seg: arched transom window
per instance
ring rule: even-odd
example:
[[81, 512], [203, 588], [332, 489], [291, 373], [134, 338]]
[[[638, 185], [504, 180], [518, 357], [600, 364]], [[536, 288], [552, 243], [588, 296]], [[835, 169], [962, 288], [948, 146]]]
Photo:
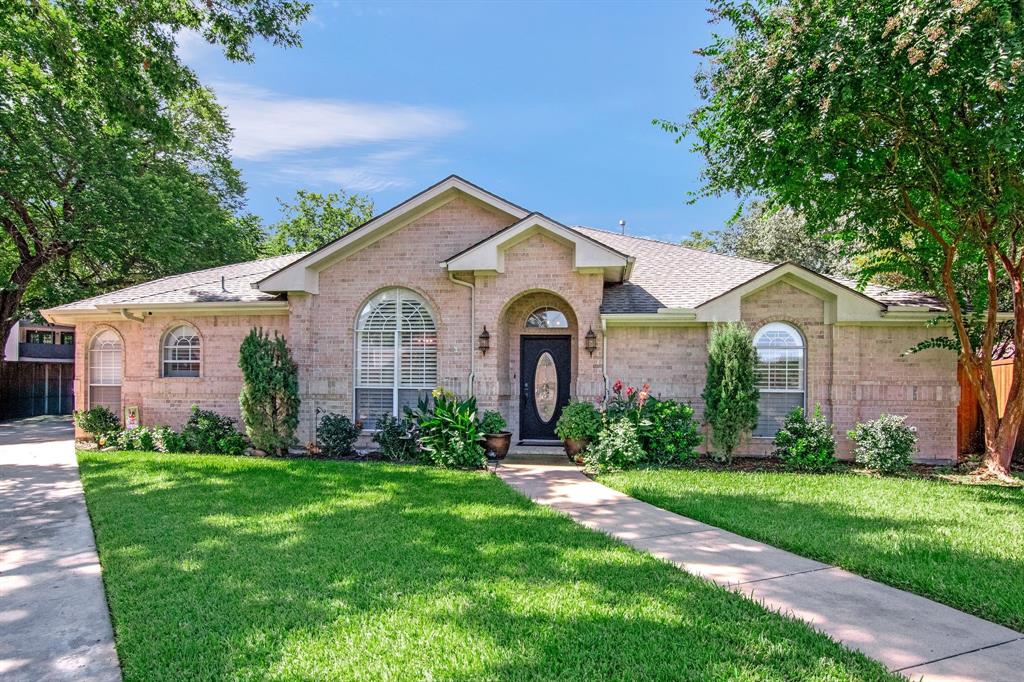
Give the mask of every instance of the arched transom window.
[[355, 417], [362, 421], [365, 429], [374, 429], [378, 418], [386, 414], [401, 415], [404, 407], [415, 407], [418, 400], [437, 386], [437, 334], [434, 320], [424, 300], [412, 291], [395, 288], [380, 292], [366, 303], [359, 315], [356, 327], [357, 352], [355, 386]]
[[94, 336], [89, 347], [89, 407], [104, 406], [120, 417], [121, 401], [121, 390], [123, 366], [123, 346], [120, 336], [112, 330], [107, 329]]
[[199, 335], [196, 329], [190, 325], [185, 324], [173, 328], [165, 334], [162, 345], [162, 367], [161, 371], [163, 377], [198, 377], [200, 373], [200, 364], [201, 344]]
[[530, 328], [568, 328], [569, 324], [565, 315], [556, 309], [548, 307], [542, 307], [531, 313], [527, 319], [525, 327]]
[[773, 437], [780, 428], [786, 415], [796, 407], [805, 407], [806, 381], [805, 343], [801, 334], [795, 327], [784, 323], [774, 322], [762, 326], [755, 335], [754, 343], [758, 356], [757, 378], [760, 394], [758, 423], [753, 435], [759, 437]]

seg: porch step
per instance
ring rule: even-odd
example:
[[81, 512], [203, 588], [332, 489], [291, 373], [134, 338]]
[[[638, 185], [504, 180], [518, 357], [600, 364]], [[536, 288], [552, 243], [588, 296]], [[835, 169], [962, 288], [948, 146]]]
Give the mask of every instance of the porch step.
[[569, 461], [562, 446], [514, 445], [510, 449], [509, 453], [502, 463], [507, 464], [547, 464], [568, 465]]

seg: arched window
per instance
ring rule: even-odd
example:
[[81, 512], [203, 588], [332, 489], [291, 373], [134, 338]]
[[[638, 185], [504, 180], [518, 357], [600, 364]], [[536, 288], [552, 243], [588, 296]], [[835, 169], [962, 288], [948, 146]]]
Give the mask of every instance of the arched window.
[[89, 349], [89, 407], [104, 406], [120, 417], [121, 405], [121, 390], [123, 366], [123, 348], [120, 336], [112, 330], [107, 329], [93, 337]]
[[164, 335], [162, 346], [162, 366], [161, 373], [163, 377], [198, 377], [200, 373], [200, 364], [201, 344], [199, 335], [196, 329], [190, 325], [184, 324], [173, 328]]
[[760, 393], [758, 425], [752, 434], [757, 437], [774, 437], [781, 426], [786, 415], [796, 407], [805, 407], [806, 368], [805, 363], [805, 345], [802, 334], [794, 327], [784, 323], [774, 322], [765, 325], [759, 329], [754, 338], [754, 343], [758, 356], [757, 379]]
[[565, 315], [556, 309], [548, 307], [543, 307], [534, 311], [527, 319], [525, 327], [530, 328], [568, 328], [569, 324]]
[[359, 314], [356, 327], [356, 342], [357, 350], [355, 388], [355, 417], [362, 421], [364, 429], [374, 429], [378, 418], [386, 414], [401, 415], [404, 407], [415, 407], [419, 399], [429, 394], [437, 385], [437, 336], [435, 323], [424, 300], [413, 292], [405, 289], [394, 288], [380, 292], [367, 302]]

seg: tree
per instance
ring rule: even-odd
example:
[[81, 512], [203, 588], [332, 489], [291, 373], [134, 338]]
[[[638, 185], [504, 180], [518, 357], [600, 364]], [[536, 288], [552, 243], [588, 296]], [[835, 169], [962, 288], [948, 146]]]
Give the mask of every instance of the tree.
[[762, 202], [755, 202], [738, 219], [730, 223], [717, 237], [719, 252], [751, 259], [776, 263], [791, 261], [816, 272], [828, 275], [843, 276], [849, 274], [849, 262], [844, 253], [842, 241], [823, 239], [808, 232], [805, 219], [790, 208], [784, 207], [773, 211]]
[[717, 237], [719, 233], [717, 231], [713, 231], [706, 233], [700, 230], [692, 230], [689, 236], [680, 240], [680, 245], [689, 248], [705, 251], [718, 251], [718, 246]]
[[999, 412], [991, 363], [1000, 318], [999, 299], [1012, 300], [1013, 343], [1024, 350], [1024, 89], [1020, 83], [1024, 60], [1024, 6], [1015, 0], [867, 3], [850, 0], [717, 0], [713, 19], [727, 25], [702, 52], [707, 63], [695, 80], [704, 101], [683, 124], [659, 122], [680, 139], [689, 135], [706, 162], [700, 196], [733, 192], [756, 194], [771, 208], [789, 207], [805, 218], [812, 233], [861, 243], [870, 255], [857, 272], [861, 281], [881, 273], [895, 274], [944, 299], [954, 336], [934, 339], [931, 345], [956, 349], [969, 380], [978, 393], [985, 421], [986, 474], [1005, 479], [1017, 434], [1024, 416], [1024, 352], [1015, 355], [1013, 378], [1002, 417]]
[[704, 418], [712, 429], [712, 441], [716, 449], [716, 454], [729, 461], [735, 448], [744, 434], [753, 430], [757, 426], [759, 393], [756, 384], [756, 372], [757, 356], [749, 330], [741, 323], [728, 323], [713, 327], [708, 347], [706, 383], [702, 396], [705, 406]]
[[373, 203], [370, 198], [357, 194], [347, 194], [344, 190], [323, 194], [298, 189], [294, 203], [278, 200], [285, 217], [271, 227], [272, 233], [263, 249], [267, 255], [281, 255], [298, 251], [312, 251], [342, 236], [370, 219], [373, 214]]
[[243, 375], [243, 386], [240, 396], [241, 415], [248, 435], [255, 447], [269, 453], [282, 454], [294, 441], [294, 435], [298, 422], [298, 412], [300, 404], [297, 366], [292, 358], [284, 337], [275, 333], [273, 339], [261, 329], [253, 328], [240, 346], [239, 366]]
[[177, 32], [191, 29], [222, 48], [229, 59], [250, 61], [249, 42], [256, 36], [284, 46], [299, 43], [295, 27], [309, 12], [307, 4], [282, 0], [183, 0], [171, 3], [147, 0], [130, 3], [40, 0], [5, 3], [0, 15], [0, 283], [0, 339], [5, 339], [22, 311], [26, 294], [32, 292], [32, 302], [49, 304], [158, 276], [250, 257], [255, 244], [250, 233], [240, 232], [231, 217], [240, 204], [243, 186], [229, 156], [230, 130], [213, 96], [175, 54]]

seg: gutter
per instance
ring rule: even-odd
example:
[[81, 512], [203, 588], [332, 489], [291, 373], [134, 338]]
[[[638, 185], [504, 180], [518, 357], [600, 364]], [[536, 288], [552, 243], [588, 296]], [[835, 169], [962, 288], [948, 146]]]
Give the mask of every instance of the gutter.
[[473, 343], [475, 331], [475, 284], [458, 279], [454, 275], [451, 271], [447, 271], [449, 280], [455, 284], [466, 287], [470, 289], [470, 339], [469, 343], [470, 371], [467, 381], [469, 390], [469, 396], [474, 396], [475, 370], [475, 350], [473, 347]]
[[602, 316], [601, 320], [602, 338], [602, 375], [604, 386], [603, 406], [607, 408], [607, 404], [609, 393], [609, 382], [607, 370], [608, 345], [607, 336], [607, 320]]

